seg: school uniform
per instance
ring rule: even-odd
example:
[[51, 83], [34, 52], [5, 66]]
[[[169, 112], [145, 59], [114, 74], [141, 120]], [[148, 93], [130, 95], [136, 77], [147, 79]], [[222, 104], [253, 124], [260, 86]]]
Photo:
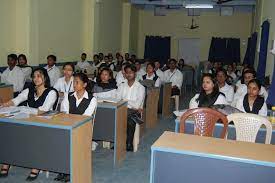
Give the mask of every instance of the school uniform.
[[1, 82], [6, 83], [4, 84], [9, 84], [13, 85], [13, 91], [14, 93], [18, 93], [22, 91], [25, 83], [25, 76], [21, 68], [17, 66], [15, 66], [11, 71], [9, 67], [2, 73], [1, 78]]
[[72, 92], [74, 91], [73, 84], [74, 77], [72, 76], [67, 84], [66, 80], [65, 82], [65, 77], [62, 77], [58, 79], [54, 86], [55, 89], [59, 92], [67, 93]]
[[233, 72], [229, 73], [228, 71], [227, 74], [227, 75], [231, 77], [234, 81], [237, 79], [237, 75]]
[[112, 62], [107, 64], [107, 65], [113, 72], [115, 70], [116, 66], [115, 61]]
[[[128, 107], [127, 105], [128, 111], [127, 130], [127, 142], [126, 140], [127, 145], [133, 143], [133, 141], [135, 130], [136, 123], [129, 117], [133, 112], [131, 112], [143, 108], [143, 105], [145, 97], [145, 87], [141, 85], [138, 81], [135, 81], [131, 87], [127, 84], [129, 83], [127, 82], [120, 84], [117, 90], [117, 98], [120, 99], [128, 101]], [[140, 118], [140, 113], [139, 116]]]
[[155, 71], [157, 75], [160, 79], [161, 82], [164, 81], [164, 75], [163, 71], [162, 71], [159, 69], [158, 69]]
[[[234, 93], [234, 97], [233, 101], [231, 105], [234, 107], [235, 107], [239, 99], [240, 100], [246, 93], [247, 95], [247, 85], [243, 84], [239, 85], [239, 86], [235, 94]], [[265, 102], [268, 96], [268, 94], [265, 88], [266, 87], [261, 86], [261, 88], [259, 94], [259, 95], [264, 97], [265, 100]]]
[[35, 92], [35, 88], [34, 90], [33, 86], [22, 91], [16, 98], [12, 99], [13, 102], [15, 106], [17, 106], [21, 103], [25, 101], [27, 102], [27, 106], [34, 108], [36, 108], [42, 111], [46, 111], [55, 110], [58, 100], [58, 92], [53, 88], [49, 88], [45, 89], [43, 93], [40, 97], [36, 96]]
[[111, 81], [108, 83], [96, 83], [93, 88], [93, 96], [103, 99], [106, 98], [116, 98], [117, 92], [116, 93], [117, 87], [116, 83], [115, 81]]
[[189, 109], [191, 109], [201, 107], [209, 107], [213, 105], [228, 105], [228, 101], [227, 103], [225, 96], [223, 95], [225, 94], [219, 93], [216, 97], [215, 96], [211, 102], [209, 102], [208, 106], [201, 106], [204, 104], [201, 104], [198, 100], [198, 99], [200, 95], [201, 94], [196, 94], [190, 101], [189, 105]]
[[118, 87], [121, 83], [123, 83], [127, 82], [127, 79], [123, 76], [122, 71], [119, 71], [116, 76], [116, 82]]
[[25, 81], [31, 81], [32, 79], [31, 80], [32, 68], [30, 66], [26, 65], [23, 66], [19, 65], [17, 66], [20, 67], [22, 71], [23, 72], [25, 77]]
[[225, 84], [223, 87], [219, 88], [219, 91], [225, 95], [226, 101], [230, 104], [232, 103], [234, 96], [234, 88], [226, 83]]
[[136, 72], [136, 79], [137, 81], [141, 81], [144, 74], [145, 76], [146, 72], [141, 68], [140, 70]]
[[78, 66], [81, 70], [86, 69], [92, 66], [90, 64], [89, 62], [85, 60], [86, 61], [78, 61], [76, 65], [77, 68]]
[[156, 87], [160, 87], [161, 81], [160, 83], [160, 79], [156, 74], [152, 74], [150, 77], [148, 74], [146, 74], [142, 76], [142, 80], [150, 80], [154, 81], [154, 86]]
[[238, 100], [236, 104], [236, 108], [243, 112], [247, 113], [251, 113], [256, 114], [263, 116], [267, 116], [267, 106], [263, 97], [259, 96], [258, 96], [253, 105], [254, 106], [250, 106], [248, 100], [248, 94], [244, 95]]
[[182, 86], [183, 80], [183, 74], [177, 69], [176, 69], [173, 71], [172, 71], [169, 69], [164, 72], [164, 81], [167, 82], [172, 82], [172, 87], [175, 86], [178, 88], [172, 88], [172, 92], [171, 94], [172, 96], [176, 95], [180, 95], [180, 90]]
[[44, 67], [47, 71], [50, 79], [51, 86], [55, 86], [54, 85], [60, 77], [61, 75], [59, 68], [56, 66], [55, 65], [50, 68], [49, 67], [48, 65]]
[[78, 98], [76, 92], [65, 93], [64, 98], [61, 104], [61, 111], [66, 113], [69, 114], [76, 114], [88, 116], [92, 116], [95, 110], [97, 105], [97, 101], [95, 97], [93, 97], [92, 93], [87, 93], [89, 92], [85, 91], [83, 96], [79, 99]]

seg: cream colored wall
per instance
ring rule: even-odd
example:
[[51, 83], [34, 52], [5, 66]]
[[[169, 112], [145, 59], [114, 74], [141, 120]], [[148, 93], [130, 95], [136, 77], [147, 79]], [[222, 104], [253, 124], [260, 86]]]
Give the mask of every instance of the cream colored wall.
[[132, 54], [137, 54], [138, 52], [138, 38], [139, 28], [138, 30], [139, 24], [139, 10], [134, 6], [131, 7], [130, 24], [130, 41], [129, 52]]
[[241, 38], [241, 43], [246, 43], [241, 45], [241, 55], [243, 59], [246, 49], [246, 45], [247, 39], [251, 33], [252, 19], [252, 13], [236, 13], [232, 16], [219, 16], [219, 13], [211, 12], [206, 12], [202, 13], [200, 17], [196, 17], [195, 21], [200, 27], [199, 29], [191, 30], [186, 27], [191, 25], [191, 17], [187, 17], [187, 12], [183, 11], [174, 10], [169, 12], [166, 16], [154, 16], [154, 11], [149, 11], [139, 10], [138, 41], [138, 56], [143, 58], [144, 52], [144, 46], [145, 36], [148, 35], [171, 36], [171, 57], [177, 58], [178, 54], [178, 40], [181, 38], [201, 38], [201, 47], [200, 60], [207, 60], [210, 45], [212, 36], [219, 37], [232, 37]]

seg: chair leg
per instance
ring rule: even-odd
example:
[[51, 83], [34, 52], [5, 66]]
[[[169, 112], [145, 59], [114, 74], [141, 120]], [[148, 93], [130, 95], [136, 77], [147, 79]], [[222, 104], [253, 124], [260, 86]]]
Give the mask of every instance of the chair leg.
[[175, 110], [178, 111], [179, 109], [179, 96], [175, 96]]

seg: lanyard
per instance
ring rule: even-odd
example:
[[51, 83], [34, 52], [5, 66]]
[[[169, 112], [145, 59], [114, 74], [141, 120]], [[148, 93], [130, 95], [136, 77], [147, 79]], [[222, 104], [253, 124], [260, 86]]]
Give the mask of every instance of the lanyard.
[[[70, 92], [71, 84], [72, 86], [72, 81], [71, 81], [67, 92], [66, 88], [66, 84], [64, 84], [64, 87], [65, 93], [69, 93]], [[66, 82], [66, 81], [65, 80], [65, 82]]]

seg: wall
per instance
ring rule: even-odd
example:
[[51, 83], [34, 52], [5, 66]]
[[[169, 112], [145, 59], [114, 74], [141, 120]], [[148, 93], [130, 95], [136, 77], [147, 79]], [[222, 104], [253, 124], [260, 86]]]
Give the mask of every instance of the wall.
[[[252, 19], [252, 13], [236, 13], [232, 16], [219, 16], [219, 12], [203, 12], [200, 17], [195, 17], [195, 21], [200, 27], [199, 29], [191, 30], [186, 27], [191, 26], [191, 17], [187, 17], [187, 12], [182, 10], [175, 10], [171, 11], [165, 16], [154, 16], [154, 12], [152, 11], [139, 10], [138, 40], [138, 56], [143, 58], [144, 50], [144, 46], [145, 36], [148, 35], [171, 36], [171, 56], [177, 59], [178, 51], [178, 39], [183, 38], [201, 38], [200, 60], [207, 60], [210, 45], [212, 36], [221, 37], [234, 37], [241, 38], [241, 43], [246, 43], [248, 38], [251, 33]], [[246, 50], [246, 44], [241, 44], [241, 55], [243, 58]]]
[[137, 54], [138, 52], [138, 33], [139, 27], [138, 29], [139, 25], [139, 10], [134, 6], [131, 7], [130, 24], [130, 45], [129, 52], [132, 54]]

